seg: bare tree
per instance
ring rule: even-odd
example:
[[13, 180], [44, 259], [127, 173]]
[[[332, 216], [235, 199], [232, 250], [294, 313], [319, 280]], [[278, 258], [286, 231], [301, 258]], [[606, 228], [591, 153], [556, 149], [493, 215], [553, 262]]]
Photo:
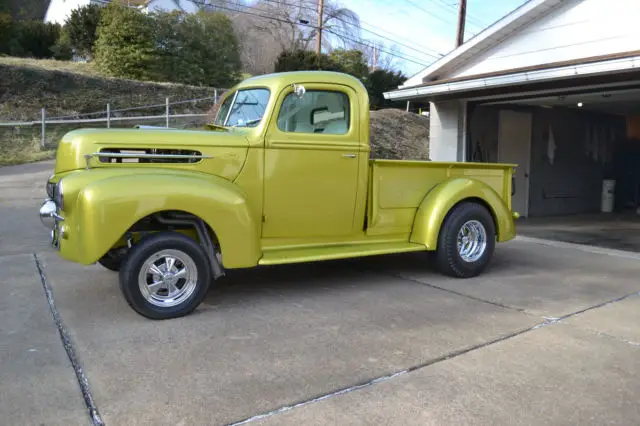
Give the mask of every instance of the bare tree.
[[378, 69], [389, 71], [396, 71], [398, 67], [397, 61], [397, 57], [388, 52], [392, 53], [398, 50], [396, 45], [390, 44], [386, 46], [384, 42], [376, 41], [371, 41], [363, 44], [360, 48], [362, 51], [371, 71]]
[[[316, 0], [259, 0], [252, 8], [251, 12], [262, 16], [255, 19], [254, 24], [256, 30], [273, 38], [280, 46], [282, 50], [308, 49], [317, 35], [318, 30], [315, 25], [317, 19]], [[358, 15], [349, 9], [342, 6], [335, 2], [327, 1], [324, 7], [323, 19], [324, 41], [323, 45], [328, 51], [337, 41], [345, 46], [359, 40], [360, 34], [360, 24]]]

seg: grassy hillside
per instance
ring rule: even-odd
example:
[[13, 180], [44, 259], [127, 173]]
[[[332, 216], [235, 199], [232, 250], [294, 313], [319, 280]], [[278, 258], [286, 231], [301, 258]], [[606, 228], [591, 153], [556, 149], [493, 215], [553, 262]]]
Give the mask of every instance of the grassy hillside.
[[[37, 60], [2, 57], [0, 61], [0, 122], [39, 120], [41, 108], [46, 108], [48, 117], [72, 116], [105, 110], [108, 102], [113, 110], [155, 104], [164, 104], [166, 96], [173, 101], [210, 97], [215, 93], [212, 88], [159, 83], [147, 83], [129, 80], [100, 77], [90, 64], [45, 60]], [[39, 150], [40, 126], [0, 127], [0, 165], [26, 162], [51, 157], [58, 139], [69, 130], [83, 126], [102, 127], [102, 123], [87, 125], [47, 125], [47, 151]], [[212, 107], [212, 100], [195, 103], [187, 103], [172, 107], [172, 113], [205, 113]], [[124, 113], [128, 115], [154, 115], [164, 113], [162, 108]], [[127, 121], [111, 125], [130, 127], [138, 123]], [[142, 124], [164, 124], [146, 121]]]

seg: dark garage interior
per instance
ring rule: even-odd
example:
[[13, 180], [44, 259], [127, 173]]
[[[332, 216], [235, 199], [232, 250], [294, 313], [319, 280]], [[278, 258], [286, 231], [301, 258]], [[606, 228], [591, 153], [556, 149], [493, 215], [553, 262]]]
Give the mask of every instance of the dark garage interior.
[[[523, 181], [527, 181], [526, 207], [514, 199], [514, 208], [525, 212], [519, 222], [519, 234], [626, 250], [640, 251], [640, 207], [640, 88], [613, 91], [597, 91], [567, 95], [558, 95], [518, 100], [498, 101], [471, 104], [468, 109], [467, 160], [482, 162], [515, 162], [501, 157], [501, 144], [530, 143], [530, 147], [522, 146], [519, 163], [525, 163], [527, 151], [529, 165], [522, 168], [516, 176], [516, 189], [523, 191]], [[513, 113], [530, 116], [530, 126], [514, 125], [509, 138], [501, 138], [501, 119]], [[513, 139], [514, 131], [522, 137]]]

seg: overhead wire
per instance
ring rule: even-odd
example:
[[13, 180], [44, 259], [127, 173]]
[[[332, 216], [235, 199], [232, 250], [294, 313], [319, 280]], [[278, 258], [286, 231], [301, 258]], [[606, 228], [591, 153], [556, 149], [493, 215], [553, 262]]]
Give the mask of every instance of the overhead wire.
[[[450, 13], [457, 14], [456, 6], [448, 4], [443, 0], [431, 0], [435, 5]], [[473, 24], [481, 29], [486, 27], [487, 25], [474, 17], [474, 16], [470, 14], [468, 9], [465, 14], [467, 22]]]
[[[360, 30], [364, 31], [373, 35], [409, 49], [422, 54], [436, 59], [444, 55], [432, 49], [422, 47], [434, 53], [430, 53], [401, 42], [397, 40], [375, 32], [366, 28], [360, 26]], [[262, 0], [269, 3], [279, 4], [292, 7], [297, 7], [318, 12], [310, 6], [298, 5], [278, 0]], [[354, 24], [338, 16], [334, 16], [333, 18], [348, 25], [354, 25]], [[360, 20], [360, 24], [365, 24], [391, 34], [393, 34], [366, 22]]]
[[[439, 20], [444, 23], [449, 24], [456, 25], [455, 21], [447, 20], [445, 19], [438, 15], [437, 15], [412, 1], [413, 0], [405, 0], [406, 2], [430, 16]], [[480, 31], [472, 32], [474, 31], [469, 31], [473, 37], [474, 36], [476, 35], [484, 28], [480, 27]], [[478, 27], [478, 24], [474, 26]]]
[[[247, 10], [241, 10], [215, 4], [215, 7], [220, 9], [239, 13], [253, 16], [294, 25], [299, 25], [311, 28], [318, 29], [318, 27], [309, 23], [296, 22], [269, 15], [264, 15], [259, 13], [251, 12]], [[401, 59], [423, 66], [428, 66], [422, 59], [407, 55], [401, 55], [382, 48], [376, 47], [379, 51], [395, 57]], [[325, 31], [354, 43], [373, 48], [376, 46], [357, 40], [350, 36], [327, 29], [322, 29]], [[213, 6], [202, 1], [193, 0], [193, 4], [198, 4], [206, 6]], [[249, 6], [237, 5], [233, 5], [237, 7], [251, 7]]]

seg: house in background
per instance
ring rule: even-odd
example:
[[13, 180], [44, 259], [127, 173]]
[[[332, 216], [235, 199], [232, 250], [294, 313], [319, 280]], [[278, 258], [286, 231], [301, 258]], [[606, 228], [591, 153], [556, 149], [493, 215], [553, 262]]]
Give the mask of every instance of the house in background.
[[640, 1], [582, 0], [531, 0], [408, 80], [397, 90], [385, 94], [385, 98], [397, 101], [430, 102], [430, 159], [438, 161], [468, 161], [518, 163], [513, 208], [524, 216], [548, 216], [600, 212], [603, 208], [603, 188], [615, 180], [615, 210], [635, 211], [640, 205], [640, 26], [637, 21], [640, 11]]
[[114, 1], [130, 7], [134, 7], [144, 11], [167, 10], [165, 11], [180, 10], [190, 13], [197, 12], [198, 6], [189, 0], [51, 0], [44, 18], [45, 22], [57, 23], [62, 25], [75, 9], [92, 4], [104, 5]]

